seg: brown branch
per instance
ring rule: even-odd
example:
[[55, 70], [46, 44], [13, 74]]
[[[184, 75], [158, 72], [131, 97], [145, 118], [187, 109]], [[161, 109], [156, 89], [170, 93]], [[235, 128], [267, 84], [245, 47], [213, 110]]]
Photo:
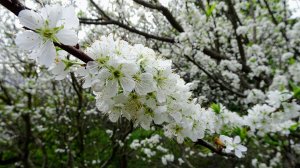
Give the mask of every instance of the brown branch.
[[[148, 38], [170, 43], [175, 43], [175, 41], [173, 38], [163, 37], [158, 36], [154, 35], [141, 31], [115, 20], [109, 20], [101, 21], [101, 19], [96, 19], [80, 18], [80, 23], [84, 24], [103, 25], [116, 25], [129, 31], [143, 36], [146, 38]], [[221, 60], [228, 59], [228, 58], [215, 51], [215, 50], [204, 47], [203, 51], [202, 52], [212, 58], [220, 61]]]
[[2, 5], [13, 13], [14, 13], [17, 17], [20, 11], [26, 9], [30, 9], [26, 7], [17, 0], [1, 0], [0, 3]]
[[264, 2], [270, 15], [271, 15], [272, 20], [275, 25], [278, 25], [278, 22], [273, 14], [273, 13], [267, 1], [265, 0], [264, 1]]
[[191, 62], [195, 65], [201, 70], [210, 78], [215, 82], [222, 88], [229, 91], [230, 92], [244, 98], [247, 96], [243, 94], [238, 91], [236, 91], [229, 87], [231, 86], [226, 84], [228, 82], [223, 81], [219, 81], [220, 78], [217, 78], [211, 74], [205, 69], [201, 66], [194, 60], [188, 56], [186, 55], [185, 54], [186, 59]]
[[[86, 63], [89, 61], [93, 61], [93, 59], [91, 58], [82, 51], [81, 50], [76, 48], [72, 46], [65, 45], [56, 43], [53, 43], [57, 46], [71, 54], [77, 58], [81, 60]], [[13, 13], [17, 16], [21, 10], [28, 9], [30, 9], [22, 4], [17, 0], [1, 0], [0, 3], [2, 5]]]
[[29, 113], [25, 113], [27, 114], [23, 114], [22, 117], [24, 121], [25, 125], [25, 136], [23, 140], [23, 146], [22, 153], [23, 151], [22, 156], [22, 161], [24, 165], [23, 165], [25, 168], [30, 167], [30, 160], [29, 162], [30, 151], [29, 146], [31, 138], [31, 124], [30, 117]]
[[[147, 38], [149, 38], [165, 42], [174, 43], [176, 42], [173, 38], [163, 37], [156, 36], [136, 29], [111, 18], [96, 4], [92, 3], [104, 18], [108, 19], [110, 20], [100, 21], [104, 19], [96, 19], [80, 18], [80, 23], [84, 24], [105, 25], [109, 25], [111, 24], [116, 25], [129, 31], [143, 36]], [[184, 32], [184, 30], [181, 26], [175, 19], [172, 15], [170, 11], [166, 8], [160, 5], [156, 5], [146, 2], [142, 0], [133, 0], [137, 3], [149, 8], [158, 10], [163, 11], [165, 16], [175, 29], [176, 29], [180, 32]], [[215, 51], [204, 46], [204, 50], [202, 52], [210, 57], [219, 61], [223, 59], [227, 59], [228, 58]]]
[[173, 27], [179, 32], [184, 32], [184, 30], [182, 26], [177, 22], [175, 18], [171, 13], [168, 8], [165, 7], [161, 5], [155, 5], [142, 0], [132, 0], [135, 2], [148, 8], [157, 10], [161, 12], [166, 18]]
[[226, 0], [226, 4], [228, 5], [228, 10], [227, 15], [226, 15], [231, 22], [234, 29], [234, 33], [236, 37], [237, 45], [238, 43], [238, 48], [240, 56], [241, 57], [240, 62], [242, 65], [242, 70], [247, 73], [248, 73], [252, 70], [251, 69], [247, 64], [247, 61], [245, 51], [243, 45], [242, 36], [237, 34], [238, 24], [238, 23], [241, 24], [241, 22], [235, 10], [234, 5], [231, 0]]
[[80, 23], [85, 24], [103, 25], [116, 25], [129, 31], [133, 33], [135, 33], [144, 36], [146, 38], [158, 40], [163, 42], [174, 43], [175, 43], [175, 40], [173, 38], [163, 37], [158, 36], [147, 33], [139, 30], [135, 28], [131, 27], [116, 20], [112, 20], [98, 21], [101, 19], [91, 19], [81, 18], [80, 21]]
[[215, 51], [215, 50], [204, 47], [203, 51], [202, 52], [207, 55], [214, 59], [218, 60], [218, 61], [226, 59], [228, 59], [228, 58]]
[[101, 15], [105, 17], [106, 20], [111, 20], [111, 18], [103, 11], [105, 10], [103, 10], [92, 0], [90, 0], [91, 4], [99, 11]]
[[1, 79], [0, 81], [0, 89], [3, 91], [1, 92], [5, 94], [1, 95], [0, 94], [0, 98], [8, 105], [13, 105], [13, 103], [12, 96], [8, 93], [10, 93], [8, 89], [4, 86], [4, 83]]

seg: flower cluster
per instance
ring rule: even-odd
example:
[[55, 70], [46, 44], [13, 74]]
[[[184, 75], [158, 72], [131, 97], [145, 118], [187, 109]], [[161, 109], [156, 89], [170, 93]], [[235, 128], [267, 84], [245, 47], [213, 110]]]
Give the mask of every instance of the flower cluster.
[[[89, 62], [86, 67], [78, 70], [78, 74], [82, 76], [85, 80], [83, 87], [91, 87], [96, 97], [96, 104], [99, 110], [106, 114], [112, 122], [116, 122], [121, 116], [133, 121], [137, 127], [139, 125], [147, 131], [152, 123], [164, 125], [165, 135], [169, 137], [176, 136], [178, 141], [182, 143], [185, 137], [189, 137], [194, 141], [203, 137], [208, 124], [207, 115], [207, 111], [203, 109], [196, 102], [196, 100], [192, 100], [189, 85], [184, 82], [177, 74], [173, 73], [171, 61], [157, 57], [153, 50], [138, 44], [133, 46], [122, 40], [114, 40], [112, 36], [104, 37], [95, 42], [87, 50], [88, 55], [92, 57], [95, 61]], [[213, 115], [215, 113], [209, 112]]]
[[30, 10], [22, 10], [18, 16], [20, 23], [28, 29], [30, 29], [16, 35], [16, 44], [22, 49], [31, 51], [28, 58], [36, 59], [38, 63], [47, 67], [50, 67], [53, 62], [54, 62], [56, 54], [54, 43], [61, 43], [67, 45], [76, 45], [78, 41], [77, 35], [75, 31], [79, 25], [79, 20], [76, 15], [73, 7], [68, 7], [64, 8], [58, 5], [51, 6], [46, 6], [42, 8], [37, 12]]

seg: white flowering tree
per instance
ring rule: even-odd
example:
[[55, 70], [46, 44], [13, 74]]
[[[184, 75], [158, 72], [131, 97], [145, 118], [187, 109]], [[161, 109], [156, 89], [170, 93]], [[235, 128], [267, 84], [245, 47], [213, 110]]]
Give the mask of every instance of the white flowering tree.
[[114, 0], [102, 1], [90, 0], [65, 2], [57, 0], [47, 3], [43, 1], [34, 1], [2, 0], [0, 11], [3, 23], [0, 30], [1, 65], [0, 92], [0, 166], [25, 167], [148, 167], [225, 167], [300, 167], [299, 121], [300, 111], [300, 23], [298, 18], [291, 18], [292, 12], [286, 0], [251, 0], [247, 1], [233, 0], [173, 0], [167, 1], [149, 0]]

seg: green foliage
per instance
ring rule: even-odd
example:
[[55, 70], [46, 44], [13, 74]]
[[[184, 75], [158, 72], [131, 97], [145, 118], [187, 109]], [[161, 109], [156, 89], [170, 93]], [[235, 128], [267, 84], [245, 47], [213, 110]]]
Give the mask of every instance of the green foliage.
[[288, 129], [293, 132], [294, 132], [300, 127], [300, 123], [297, 123], [293, 125]]
[[212, 14], [214, 10], [216, 7], [216, 2], [215, 2], [211, 5], [207, 5], [206, 14], [205, 12], [207, 19], [209, 19], [209, 18]]
[[214, 103], [212, 104], [210, 105], [212, 106], [210, 106], [216, 114], [220, 114], [221, 112], [221, 108], [220, 104]]
[[293, 95], [296, 99], [300, 99], [300, 86], [298, 86], [292, 82], [290, 81], [289, 83], [292, 88], [293, 94]]
[[242, 128], [237, 127], [233, 130], [233, 134], [237, 134], [236, 135], [240, 136], [241, 139], [244, 140], [247, 138], [247, 132], [248, 132], [246, 127], [242, 127]]

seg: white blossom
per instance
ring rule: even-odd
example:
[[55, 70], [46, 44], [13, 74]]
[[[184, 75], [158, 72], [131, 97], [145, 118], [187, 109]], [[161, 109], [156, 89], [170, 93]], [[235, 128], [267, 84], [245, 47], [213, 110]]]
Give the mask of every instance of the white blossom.
[[37, 60], [38, 64], [44, 65], [48, 67], [53, 63], [56, 55], [56, 50], [53, 42], [60, 43], [67, 45], [77, 45], [78, 39], [75, 30], [79, 25], [79, 21], [76, 15], [73, 7], [62, 7], [58, 5], [48, 6], [48, 5], [36, 12], [32, 10], [24, 10], [20, 11], [18, 17], [21, 24], [30, 30], [17, 34], [16, 39], [16, 44], [22, 49], [30, 51], [29, 58]]

